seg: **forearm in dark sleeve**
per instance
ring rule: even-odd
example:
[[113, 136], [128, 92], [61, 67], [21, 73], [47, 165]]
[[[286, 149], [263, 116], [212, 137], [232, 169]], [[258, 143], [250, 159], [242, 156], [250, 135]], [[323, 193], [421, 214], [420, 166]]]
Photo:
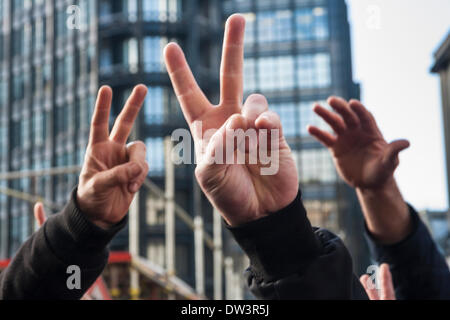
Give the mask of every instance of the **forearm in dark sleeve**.
[[291, 205], [284, 209], [267, 217], [236, 228], [229, 228], [239, 244], [249, 257], [251, 265], [246, 272], [247, 285], [257, 298], [264, 299], [368, 299], [362, 287], [353, 273], [352, 260], [345, 246], [339, 238], [326, 230], [312, 228], [308, 219], [299, 194]]
[[450, 271], [443, 256], [439, 251], [429, 232], [414, 209], [410, 206], [410, 212], [413, 223], [413, 231], [406, 239], [399, 243], [394, 245], [386, 246], [377, 243], [366, 228], [367, 236], [372, 253], [375, 259], [380, 263], [386, 263], [390, 265], [397, 297], [399, 299], [450, 299]]
[[[78, 210], [75, 198], [76, 191], [74, 191], [69, 202], [61, 213], [51, 217], [29, 240], [24, 243], [8, 267], [0, 276], [0, 299], [80, 299], [88, 288], [92, 285], [103, 270], [108, 260], [108, 254], [107, 245], [115, 234], [121, 230], [126, 223], [126, 218], [112, 229], [104, 230], [96, 226], [87, 220], [84, 214]], [[70, 289], [67, 284], [67, 280], [72, 274], [67, 272], [69, 266], [80, 267], [80, 289]]]

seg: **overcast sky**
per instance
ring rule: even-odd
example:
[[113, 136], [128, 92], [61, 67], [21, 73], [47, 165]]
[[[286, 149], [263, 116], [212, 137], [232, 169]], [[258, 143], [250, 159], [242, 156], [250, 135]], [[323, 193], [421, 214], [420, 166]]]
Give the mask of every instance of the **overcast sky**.
[[419, 209], [448, 209], [446, 169], [444, 159], [443, 132], [439, 76], [430, 74], [430, 69], [433, 63], [433, 55], [450, 30], [450, 0], [347, 0], [352, 34], [354, 77], [362, 86], [362, 100], [374, 114], [385, 136], [389, 140], [404, 138], [411, 140], [412, 147], [401, 155], [401, 166], [397, 171], [397, 179], [405, 199]]

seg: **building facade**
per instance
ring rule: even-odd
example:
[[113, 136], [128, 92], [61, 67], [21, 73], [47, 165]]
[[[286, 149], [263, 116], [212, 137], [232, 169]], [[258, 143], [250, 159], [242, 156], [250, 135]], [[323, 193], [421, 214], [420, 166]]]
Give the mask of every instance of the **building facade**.
[[[447, 179], [448, 183], [450, 183], [450, 32], [447, 37], [435, 53], [435, 62], [432, 68], [432, 73], [439, 74], [441, 82], [442, 110], [443, 123], [444, 129], [445, 145], [446, 157]], [[448, 185], [448, 198], [450, 201], [450, 185]]]
[[307, 132], [307, 124], [316, 125], [324, 129], [328, 126], [311, 110], [317, 101], [325, 106], [327, 98], [332, 95], [359, 99], [359, 86], [353, 82], [350, 34], [345, 0], [228, 0], [223, 2], [225, 15], [235, 12], [241, 12], [246, 16], [247, 24], [245, 43], [245, 96], [257, 92], [264, 94], [269, 100], [270, 108], [280, 115], [283, 126], [283, 131], [293, 151], [299, 170], [299, 177], [305, 206], [312, 224], [331, 229], [342, 237], [350, 248], [358, 271], [362, 271], [368, 266], [368, 257], [362, 233], [362, 216], [354, 192], [345, 186], [338, 177], [329, 151], [313, 139]]

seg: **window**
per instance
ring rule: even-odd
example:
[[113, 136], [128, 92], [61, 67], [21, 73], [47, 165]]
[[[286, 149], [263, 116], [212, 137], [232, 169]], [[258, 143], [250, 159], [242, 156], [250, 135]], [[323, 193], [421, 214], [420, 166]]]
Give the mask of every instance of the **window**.
[[263, 91], [284, 90], [294, 89], [294, 60], [292, 56], [282, 56], [280, 57], [270, 57], [260, 58], [258, 62], [259, 70], [259, 89]]
[[[4, 41], [4, 37], [3, 33], [0, 32], [0, 62], [2, 62], [4, 58], [4, 48], [5, 48], [3, 43]], [[0, 17], [0, 22], [1, 20], [1, 15]]]
[[15, 29], [13, 32], [12, 43], [13, 41], [13, 55], [16, 56], [20, 56], [24, 55], [25, 50], [25, 48], [24, 27], [22, 25], [19, 29]]
[[6, 105], [7, 101], [7, 97], [8, 87], [7, 81], [5, 80], [0, 79], [0, 107], [4, 105]]
[[138, 68], [138, 42], [136, 38], [131, 38], [124, 41], [122, 49], [123, 51], [123, 60], [122, 60], [124, 67], [126, 67], [127, 68], [129, 72], [133, 73], [137, 72]]
[[296, 153], [296, 157], [299, 161], [298, 165], [299, 169], [300, 181], [305, 184], [312, 183], [332, 183], [336, 181], [337, 177], [333, 161], [329, 152], [327, 149], [322, 148], [320, 149], [310, 149], [298, 151]]
[[55, 110], [55, 126], [54, 124], [55, 135], [57, 135], [64, 132], [68, 129], [69, 123], [69, 116], [68, 107], [69, 106], [65, 105], [64, 106], [56, 107]]
[[22, 11], [25, 7], [25, 0], [13, 0], [12, 2], [13, 12], [16, 13]]
[[270, 11], [262, 12], [258, 13], [258, 38], [259, 42], [263, 43], [276, 42], [289, 41], [293, 39], [292, 24], [292, 12], [288, 10], [280, 10], [278, 11]]
[[318, 104], [327, 109], [331, 110], [331, 107], [327, 105], [326, 101], [314, 102], [316, 101], [310, 101], [308, 102], [301, 102], [299, 106], [299, 116], [300, 132], [302, 136], [309, 136], [309, 133], [307, 131], [307, 126], [312, 125], [324, 130], [331, 132], [330, 126], [320, 117], [313, 112], [313, 107]]
[[162, 55], [163, 50], [164, 46], [168, 43], [167, 38], [163, 37], [145, 37], [144, 40], [144, 53], [143, 57], [144, 63], [144, 68], [146, 72], [159, 72], [164, 71], [164, 65]]
[[316, 54], [300, 55], [297, 60], [298, 66], [297, 75], [298, 79], [299, 87], [303, 89], [316, 88], [325, 88], [331, 86], [330, 54], [326, 53], [318, 53]]
[[274, 41], [275, 37], [274, 26], [274, 12], [262, 12], [258, 13], [258, 41], [261, 43], [265, 43], [269, 42]]
[[56, 62], [56, 85], [64, 85], [69, 86], [73, 84], [74, 80], [74, 73], [73, 66], [74, 60], [72, 55], [68, 54], [61, 58], [58, 58]]
[[253, 58], [248, 58], [244, 60], [244, 91], [247, 92], [254, 92], [257, 88], [257, 79], [256, 66], [255, 59]]
[[255, 36], [256, 29], [255, 27], [256, 17], [254, 13], [247, 13], [243, 14], [246, 20], [245, 39], [244, 41], [246, 45], [252, 45], [254, 44], [256, 39]]
[[297, 117], [296, 114], [296, 108], [294, 103], [289, 103], [285, 104], [275, 104], [271, 106], [271, 109], [279, 115], [282, 123], [283, 133], [285, 137], [293, 137], [298, 136], [298, 129], [297, 131], [298, 126], [296, 122]]
[[66, 37], [68, 33], [68, 29], [66, 24], [67, 18], [66, 7], [63, 7], [55, 12], [55, 35], [57, 39], [60, 39]]
[[45, 139], [45, 134], [44, 130], [45, 126], [45, 117], [43, 112], [42, 111], [38, 111], [33, 114], [32, 119], [32, 134], [34, 141], [35, 146], [40, 146], [44, 143]]
[[328, 13], [326, 8], [320, 7], [316, 7], [314, 8], [307, 8], [297, 9], [295, 12], [296, 34], [298, 40], [322, 40], [327, 39], [329, 35], [328, 26]]
[[161, 87], [149, 87], [148, 93], [145, 102], [144, 110], [145, 112], [145, 124], [162, 124], [164, 121], [164, 112], [166, 101], [165, 96], [166, 90]]
[[13, 99], [16, 100], [20, 100], [24, 98], [25, 83], [24, 78], [24, 74], [22, 73], [18, 73], [20, 74], [15, 74], [13, 78]]
[[174, 22], [178, 20], [180, 15], [181, 9], [181, 0], [142, 0], [143, 12], [143, 19], [146, 21], [167, 21]]
[[148, 138], [146, 141], [147, 151], [148, 149], [147, 156], [147, 161], [149, 164], [149, 176], [164, 176], [165, 166], [164, 143], [163, 138]]

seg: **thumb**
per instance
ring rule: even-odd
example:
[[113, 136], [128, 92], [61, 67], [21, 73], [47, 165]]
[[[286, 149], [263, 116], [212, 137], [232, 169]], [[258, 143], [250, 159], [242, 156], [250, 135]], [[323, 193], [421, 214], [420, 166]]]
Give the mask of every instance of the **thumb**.
[[398, 166], [399, 162], [398, 156], [400, 152], [410, 147], [410, 142], [406, 140], [399, 140], [393, 142], [389, 144], [385, 152], [383, 160], [383, 164], [387, 167], [395, 169]]
[[46, 216], [43, 204], [40, 202], [39, 202], [35, 204], [34, 209], [34, 216], [37, 223], [40, 228], [46, 221]]
[[142, 173], [142, 168], [135, 162], [129, 162], [124, 164], [117, 166], [109, 170], [98, 173], [94, 179], [96, 180], [94, 184], [96, 186], [96, 190], [101, 191], [114, 187], [118, 185], [128, 184], [138, 177]]

